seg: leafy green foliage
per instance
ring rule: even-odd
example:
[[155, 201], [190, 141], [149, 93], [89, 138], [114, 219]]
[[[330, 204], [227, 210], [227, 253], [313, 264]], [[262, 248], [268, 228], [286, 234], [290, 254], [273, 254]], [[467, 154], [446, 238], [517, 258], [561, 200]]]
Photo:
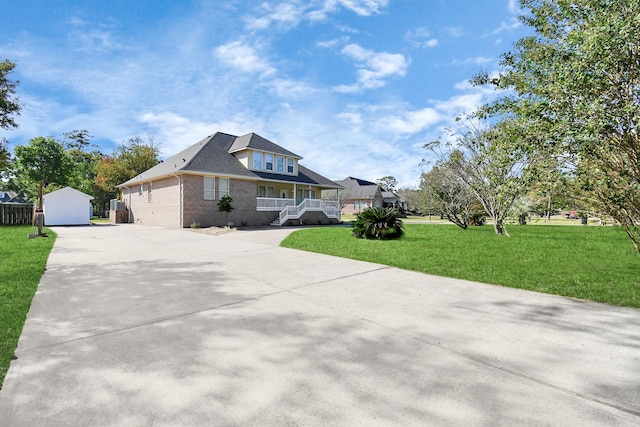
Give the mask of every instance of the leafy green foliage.
[[640, 24], [640, 2], [624, 0], [578, 0], [570, 1], [548, 0], [521, 0], [525, 13], [521, 20], [535, 31], [534, 35], [521, 39], [511, 52], [504, 54], [502, 64], [504, 69], [497, 78], [490, 78], [486, 73], [475, 77], [475, 84], [489, 83], [500, 89], [511, 89], [512, 94], [484, 107], [480, 113], [486, 116], [512, 116], [526, 124], [526, 139], [530, 146], [544, 147], [571, 155], [575, 163], [577, 176], [596, 201], [598, 210], [607, 213], [621, 223], [639, 253], [640, 251], [640, 155], [640, 44], [638, 28]]
[[457, 187], [469, 194], [473, 195], [493, 221], [494, 229], [497, 235], [507, 234], [504, 224], [518, 198], [527, 192], [532, 169], [539, 160], [540, 154], [521, 142], [521, 125], [517, 120], [505, 119], [493, 125], [469, 120], [458, 130], [450, 130], [446, 140], [438, 140], [424, 147], [431, 150], [439, 157], [437, 166], [444, 171], [442, 177], [446, 185], [441, 188]]
[[0, 138], [0, 173], [10, 168], [11, 161], [10, 163], [11, 156], [7, 146], [8, 146], [8, 141], [4, 138]]
[[15, 95], [15, 90], [18, 82], [10, 79], [8, 75], [12, 72], [16, 65], [16, 64], [6, 59], [0, 62], [0, 128], [7, 129], [17, 127], [17, 125], [12, 116], [20, 114], [21, 107], [17, 98]]
[[282, 246], [359, 260], [384, 264], [425, 273], [572, 297], [625, 306], [640, 307], [640, 263], [622, 227], [549, 226], [510, 226], [511, 239], [489, 238], [493, 233], [492, 227], [471, 227], [465, 231], [453, 226], [406, 224], [403, 238], [382, 243], [376, 240], [353, 239], [344, 228], [320, 228], [299, 230], [291, 234], [282, 242]]
[[31, 139], [28, 145], [15, 147], [14, 151], [16, 159], [16, 178], [22, 191], [32, 200], [37, 200], [40, 188], [40, 182], [43, 181], [45, 192], [67, 185], [73, 169], [73, 163], [62, 145], [52, 137], [37, 137]]
[[159, 148], [150, 136], [148, 143], [146, 143], [139, 137], [134, 137], [119, 146], [111, 155], [105, 156], [96, 164], [96, 185], [110, 198], [116, 198], [120, 191], [115, 187], [123, 183], [149, 169], [159, 163]]
[[226, 194], [225, 195], [221, 197], [221, 198], [217, 204], [218, 209], [220, 212], [224, 212], [226, 217], [227, 222], [228, 224], [228, 214], [233, 211], [234, 207], [232, 205], [233, 199], [230, 195]]
[[45, 238], [28, 239], [28, 235], [33, 229], [29, 226], [2, 226], [0, 230], [0, 372], [0, 387], [6, 373], [13, 355], [35, 292], [41, 277], [44, 271], [47, 259], [55, 241], [56, 234], [46, 228], [46, 232], [49, 237]]
[[398, 182], [396, 178], [392, 176], [386, 176], [376, 180], [376, 183], [381, 187], [382, 191], [386, 191], [393, 192], [395, 191], [398, 184]]
[[404, 233], [402, 220], [398, 218], [400, 214], [397, 209], [378, 207], [376, 208], [369, 208], [356, 215], [356, 219], [352, 224], [352, 234], [358, 238], [369, 239], [376, 239], [381, 240], [398, 238]]
[[443, 161], [438, 166], [434, 166], [429, 172], [422, 174], [421, 179], [420, 188], [425, 197], [424, 198], [427, 206], [441, 214], [451, 222], [463, 229], [467, 228], [469, 224], [469, 215], [471, 206], [476, 199], [459, 178], [454, 175], [447, 162]]

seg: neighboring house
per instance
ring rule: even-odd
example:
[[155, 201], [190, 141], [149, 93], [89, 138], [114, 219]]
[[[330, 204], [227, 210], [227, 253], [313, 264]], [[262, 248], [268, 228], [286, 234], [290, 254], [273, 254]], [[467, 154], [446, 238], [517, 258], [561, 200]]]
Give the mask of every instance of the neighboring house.
[[345, 189], [341, 191], [340, 200], [341, 198], [342, 213], [347, 214], [353, 214], [358, 213], [370, 207], [382, 207], [384, 202], [382, 192], [378, 184], [368, 181], [352, 177], [348, 177], [343, 180], [334, 181]]
[[26, 203], [24, 195], [23, 193], [17, 194], [10, 192], [0, 191], [0, 203]]
[[49, 226], [58, 225], [89, 225], [92, 214], [92, 208], [91, 201], [93, 197], [70, 187], [64, 187], [64, 188], [48, 193], [43, 196], [43, 205], [45, 220], [45, 225]]
[[202, 227], [227, 225], [227, 218], [224, 212], [219, 212], [217, 205], [221, 197], [227, 194], [232, 197], [233, 210], [228, 216], [228, 221], [237, 226], [245, 226], [340, 223], [340, 214], [337, 202], [327, 202], [319, 199], [322, 190], [332, 190], [337, 194], [341, 186], [299, 164], [300, 156], [254, 133], [248, 134], [240, 137], [219, 132], [206, 138], [119, 186], [127, 210], [128, 222], [169, 227], [188, 227], [196, 224]]
[[397, 209], [401, 212], [406, 212], [408, 208], [408, 203], [403, 198], [396, 194], [392, 192], [388, 191], [382, 191], [383, 203], [383, 207], [389, 207]]

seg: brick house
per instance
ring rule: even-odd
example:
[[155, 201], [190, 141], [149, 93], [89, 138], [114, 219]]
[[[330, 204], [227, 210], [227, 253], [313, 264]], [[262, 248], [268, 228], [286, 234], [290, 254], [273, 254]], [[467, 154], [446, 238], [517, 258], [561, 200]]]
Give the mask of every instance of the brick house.
[[254, 133], [241, 136], [236, 136], [218, 132], [205, 138], [199, 142], [124, 183], [119, 185], [122, 200], [127, 208], [126, 221], [149, 225], [172, 227], [188, 227], [195, 222], [202, 227], [227, 225], [227, 218], [224, 212], [219, 212], [217, 205], [221, 197], [228, 193], [233, 199], [232, 205], [234, 209], [228, 216], [228, 221], [237, 226], [320, 224], [340, 223], [339, 202], [320, 200], [321, 191], [331, 190], [337, 194], [341, 186], [330, 180], [299, 164], [300, 156]]
[[[370, 207], [382, 207], [384, 203], [383, 194], [379, 185], [375, 183], [361, 179], [352, 177], [348, 177], [342, 180], [334, 181], [344, 188], [340, 192], [340, 205], [344, 214], [353, 214], [358, 213]], [[325, 193], [325, 198], [330, 199], [337, 198], [330, 193]]]

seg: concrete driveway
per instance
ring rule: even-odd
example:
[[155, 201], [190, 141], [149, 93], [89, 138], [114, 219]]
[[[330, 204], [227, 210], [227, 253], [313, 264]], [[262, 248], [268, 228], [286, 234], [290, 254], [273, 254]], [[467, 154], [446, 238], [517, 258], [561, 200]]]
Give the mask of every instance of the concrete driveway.
[[63, 426], [310, 425], [466, 425], [509, 426], [520, 425], [640, 425], [640, 310], [616, 307], [536, 293], [420, 274], [377, 265], [277, 247], [290, 229], [240, 231], [214, 236], [187, 230], [172, 230], [131, 225], [55, 228], [59, 235], [31, 308], [19, 345], [0, 395], [1, 426]]

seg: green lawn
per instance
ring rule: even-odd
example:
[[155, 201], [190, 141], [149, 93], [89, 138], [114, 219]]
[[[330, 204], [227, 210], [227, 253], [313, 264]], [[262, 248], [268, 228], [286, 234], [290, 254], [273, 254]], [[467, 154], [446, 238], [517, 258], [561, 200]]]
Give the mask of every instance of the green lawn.
[[54, 243], [56, 235], [50, 229], [45, 229], [49, 237], [40, 237], [33, 239], [28, 239], [28, 235], [33, 232], [33, 228], [29, 226], [1, 226], [0, 231], [0, 387], [1, 387], [13, 355], [35, 292], [45, 267], [47, 259]]
[[640, 257], [622, 229], [617, 227], [587, 226], [577, 227], [555, 226], [508, 226], [511, 238], [495, 236], [491, 225], [463, 230], [452, 225], [435, 225], [405, 224], [405, 234], [400, 240], [382, 241], [357, 239], [351, 236], [349, 227], [331, 227], [306, 229], [294, 232], [282, 242], [282, 246], [389, 265], [426, 273], [573, 297], [623, 306], [640, 307]]

